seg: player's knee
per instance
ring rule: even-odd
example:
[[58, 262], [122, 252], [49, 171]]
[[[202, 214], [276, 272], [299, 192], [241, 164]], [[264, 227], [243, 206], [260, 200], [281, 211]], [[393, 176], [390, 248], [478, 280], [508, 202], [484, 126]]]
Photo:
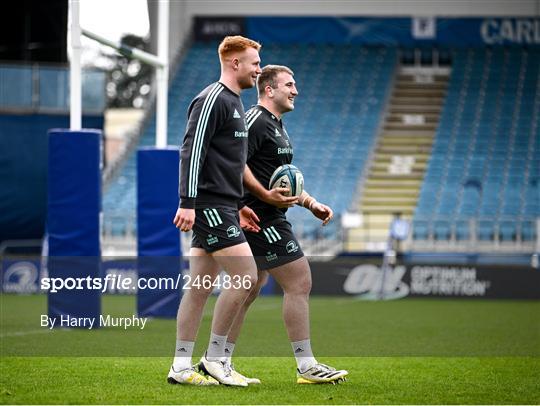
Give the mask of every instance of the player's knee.
[[262, 288], [266, 283], [268, 278], [268, 276], [264, 273], [260, 274], [258, 274], [258, 277], [257, 282], [252, 288], [247, 299], [246, 300], [245, 305], [248, 306], [252, 304], [259, 295]]
[[294, 283], [290, 283], [285, 286], [282, 286], [284, 292], [290, 295], [308, 296], [310, 294], [312, 286], [312, 282], [310, 277], [306, 277], [299, 279], [295, 280]]
[[206, 301], [214, 289], [207, 289], [201, 286], [198, 287], [190, 287], [192, 288], [188, 290], [189, 294], [193, 299], [193, 300], [200, 301]]
[[312, 283], [311, 278], [303, 278], [298, 285], [298, 293], [302, 295], [309, 295], [311, 291], [312, 285]]
[[249, 294], [244, 303], [244, 306], [248, 307], [255, 301], [259, 294], [260, 291], [261, 290], [255, 287], [249, 292]]
[[257, 272], [251, 272], [243, 276], [243, 284], [244, 288], [248, 291], [250, 296], [257, 288], [258, 286], [258, 277]]

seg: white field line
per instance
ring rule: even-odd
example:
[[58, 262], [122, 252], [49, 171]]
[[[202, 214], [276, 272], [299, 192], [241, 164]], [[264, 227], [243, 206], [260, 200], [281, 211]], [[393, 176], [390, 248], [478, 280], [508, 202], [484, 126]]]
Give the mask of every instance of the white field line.
[[35, 330], [31, 330], [16, 332], [9, 332], [0, 334], [0, 338], [11, 337], [22, 336], [38, 334], [49, 333], [53, 331], [48, 328], [41, 328], [43, 329]]

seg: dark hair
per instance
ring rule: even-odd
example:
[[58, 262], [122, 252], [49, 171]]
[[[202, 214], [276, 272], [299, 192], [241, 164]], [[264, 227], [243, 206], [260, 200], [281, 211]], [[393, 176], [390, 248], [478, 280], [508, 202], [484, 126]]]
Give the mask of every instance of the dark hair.
[[290, 75], [294, 75], [294, 72], [289, 68], [285, 66], [279, 65], [268, 65], [262, 68], [262, 73], [258, 76], [257, 80], [257, 84], [258, 94], [260, 98], [264, 94], [266, 86], [269, 86], [275, 89], [276, 87], [276, 83], [275, 81], [278, 74], [282, 72], [289, 73]]

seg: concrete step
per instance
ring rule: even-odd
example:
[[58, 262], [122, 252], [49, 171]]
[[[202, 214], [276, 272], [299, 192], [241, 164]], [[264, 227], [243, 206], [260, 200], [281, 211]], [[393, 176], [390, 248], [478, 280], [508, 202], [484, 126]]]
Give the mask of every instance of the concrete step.
[[434, 113], [440, 113], [442, 109], [441, 105], [434, 104], [418, 106], [419, 105], [404, 103], [406, 104], [394, 105], [389, 105], [389, 114], [413, 114]]
[[442, 89], [427, 88], [423, 87], [425, 88], [410, 89], [396, 88], [392, 94], [393, 97], [439, 97], [444, 98], [446, 95], [446, 91]]
[[398, 123], [386, 122], [383, 128], [383, 131], [409, 131], [407, 132], [416, 131], [426, 131], [431, 130], [429, 131], [435, 132], [439, 124], [435, 123], [413, 124]]
[[[392, 163], [386, 162], [373, 162], [370, 167], [370, 170], [377, 171], [388, 171], [391, 164]], [[414, 172], [425, 172], [427, 165], [426, 163], [419, 163], [416, 162], [410, 166]]]
[[377, 178], [368, 178], [365, 183], [365, 187], [383, 188], [402, 189], [409, 189], [413, 187], [419, 188], [421, 184], [423, 179], [415, 179], [417, 178], [409, 179], [399, 179]]
[[419, 145], [387, 146], [377, 146], [376, 153], [400, 155], [404, 155], [418, 153], [431, 153], [432, 148], [432, 144], [423, 144]]
[[[397, 156], [401, 156], [400, 154], [396, 154], [378, 153], [380, 154], [376, 154], [374, 160], [378, 162], [391, 162], [393, 157], [397, 155]], [[423, 153], [421, 154], [417, 153], [415, 154], [407, 154], [405, 155], [412, 156], [415, 158], [415, 162], [420, 162], [425, 163], [429, 162], [430, 155]]]
[[[371, 166], [372, 166], [376, 165], [381, 167], [385, 166], [385, 167], [397, 162], [392, 158], [388, 158], [384, 157], [380, 157], [376, 155], [373, 160]], [[406, 154], [395, 154], [391, 156], [394, 157], [405, 157], [409, 158], [410, 157], [414, 159], [414, 162], [411, 164], [414, 166], [426, 167], [427, 165], [427, 160], [417, 159], [412, 155], [408, 154], [404, 153]]]
[[416, 206], [407, 206], [389, 205], [381, 206], [383, 205], [367, 206], [362, 205], [360, 208], [361, 211], [368, 214], [383, 214], [392, 215], [398, 212], [404, 214], [412, 215]]
[[382, 132], [380, 138], [394, 137], [422, 137], [429, 138], [433, 139], [435, 135], [435, 131], [431, 129], [413, 129], [409, 126], [397, 129], [387, 129]]
[[368, 197], [386, 197], [384, 196], [393, 197], [402, 197], [417, 198], [419, 194], [418, 188], [412, 187], [408, 189], [381, 188], [370, 186], [372, 187], [366, 187], [363, 192], [362, 196], [363, 198]]
[[395, 90], [406, 90], [429, 89], [434, 89], [444, 91], [448, 88], [448, 84], [444, 82], [438, 82], [426, 84], [407, 81], [401, 81], [398, 79], [395, 86]]
[[[399, 74], [396, 81], [397, 84], [408, 83], [423, 84], [425, 83], [420, 83], [416, 81], [416, 75], [400, 74]], [[442, 83], [443, 84], [447, 84], [450, 78], [446, 75], [432, 75], [433, 81], [425, 84], [429, 85]]]
[[[404, 118], [405, 114], [399, 113], [401, 114], [392, 114], [388, 115], [385, 119], [386, 123], [401, 123], [405, 124], [404, 122]], [[439, 114], [437, 113], [424, 113], [420, 115], [422, 115], [425, 122], [426, 123], [434, 124], [438, 124], [439, 120]]]
[[402, 180], [423, 180], [424, 175], [424, 171], [414, 171], [410, 174], [401, 174], [403, 175], [390, 174], [386, 171], [370, 170], [369, 179], [377, 180], [375, 179], [383, 180], [387, 180], [392, 179], [397, 181]]
[[444, 97], [424, 97], [420, 98], [410, 97], [392, 97], [390, 103], [391, 109], [395, 106], [399, 106], [408, 105], [406, 106], [414, 105], [418, 107], [423, 107], [428, 108], [431, 106], [436, 105], [441, 106], [444, 100]]
[[409, 197], [405, 196], [368, 196], [364, 195], [361, 200], [361, 206], [365, 207], [373, 205], [379, 205], [388, 206], [392, 205], [401, 206], [405, 206], [416, 205], [417, 200], [416, 196]]
[[[380, 214], [366, 213], [362, 213], [363, 217], [362, 216], [363, 220], [361, 228], [372, 228], [389, 229], [390, 224], [394, 218], [394, 214]], [[406, 220], [412, 220], [412, 215], [404, 215], [400, 217]]]
[[393, 135], [383, 136], [380, 141], [378, 145], [408, 145], [412, 144], [417, 145], [423, 145], [432, 144], [433, 140], [433, 136], [407, 134], [402, 135]]

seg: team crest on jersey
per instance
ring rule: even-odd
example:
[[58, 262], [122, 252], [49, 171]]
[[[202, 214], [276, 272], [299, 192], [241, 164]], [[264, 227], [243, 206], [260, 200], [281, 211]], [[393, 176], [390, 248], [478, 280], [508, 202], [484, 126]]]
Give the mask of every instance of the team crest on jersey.
[[235, 109], [233, 114], [233, 118], [237, 119], [240, 118], [241, 118], [241, 117], [238, 111]]
[[281, 134], [277, 128], [275, 128], [275, 136], [277, 137], [281, 137]]
[[240, 234], [240, 233], [237, 227], [233, 225], [231, 225], [227, 230], [227, 236], [230, 238], [235, 238], [239, 236]]
[[298, 251], [299, 247], [294, 240], [290, 240], [286, 245], [286, 249], [287, 253], [293, 253]]

